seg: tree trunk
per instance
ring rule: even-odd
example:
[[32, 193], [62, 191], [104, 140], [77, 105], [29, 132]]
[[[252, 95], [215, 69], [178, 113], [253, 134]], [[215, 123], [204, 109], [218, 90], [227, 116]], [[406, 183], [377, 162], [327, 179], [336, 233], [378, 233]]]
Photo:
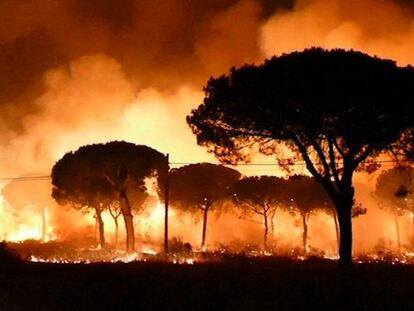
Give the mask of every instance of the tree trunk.
[[270, 215], [270, 219], [271, 227], [270, 227], [272, 237], [273, 239], [275, 234], [274, 230], [275, 232], [274, 225], [274, 220], [276, 212], [276, 209], [272, 211]]
[[307, 246], [308, 232], [307, 215], [305, 214], [301, 214], [302, 218], [303, 226], [303, 234], [302, 238], [303, 246], [304, 253], [307, 254], [308, 249]]
[[106, 245], [105, 244], [104, 227], [104, 223], [102, 219], [102, 212], [100, 209], [96, 209], [96, 218], [98, 230], [99, 238], [99, 244], [102, 249], [104, 249]]
[[413, 230], [412, 243], [413, 247], [414, 245], [414, 212], [412, 212], [411, 217], [412, 217], [413, 227], [412, 226]]
[[338, 207], [338, 219], [340, 231], [340, 244], [339, 249], [340, 263], [344, 265], [348, 265], [352, 264], [352, 224], [351, 211], [353, 203], [353, 195], [352, 198], [348, 196], [343, 199], [340, 203]]
[[119, 228], [118, 219], [117, 217], [113, 217], [115, 226], [115, 233], [114, 242], [116, 248], [118, 244], [118, 236]]
[[265, 213], [263, 216], [264, 216], [264, 249], [267, 250], [267, 243], [269, 227], [268, 224], [268, 217]]
[[136, 251], [135, 250], [135, 238], [134, 229], [133, 216], [131, 210], [131, 206], [125, 191], [121, 191], [120, 195], [121, 199], [121, 211], [124, 219], [126, 232], [126, 248], [128, 253]]
[[399, 225], [398, 216], [396, 212], [395, 211], [394, 216], [395, 226], [396, 234], [397, 250], [399, 254], [401, 250], [400, 234]]
[[336, 211], [334, 211], [333, 218], [334, 218], [335, 228], [336, 237], [337, 247], [337, 248], [339, 252], [340, 244], [340, 234], [339, 229], [338, 216]]
[[46, 241], [46, 221], [47, 223], [46, 216], [46, 207], [43, 207], [41, 213], [41, 218], [42, 216], [41, 223], [42, 227], [41, 234], [41, 241], [44, 242]]
[[270, 229], [272, 237], [274, 238], [274, 220], [272, 216], [270, 222], [271, 224]]
[[167, 153], [165, 158], [166, 162], [165, 183], [165, 188], [164, 195], [165, 193], [164, 204], [165, 209], [164, 220], [164, 253], [167, 255], [169, 252], [169, 222], [168, 224], [169, 218], [169, 176], [168, 178], [169, 170], [169, 154]]
[[99, 235], [98, 224], [98, 220], [95, 212], [94, 218], [95, 222], [94, 233], [95, 243], [98, 244], [99, 244], [99, 237], [98, 233]]
[[203, 221], [202, 234], [202, 238], [201, 247], [203, 250], [205, 249], [206, 241], [207, 222], [208, 218], [208, 207], [205, 207], [203, 210]]

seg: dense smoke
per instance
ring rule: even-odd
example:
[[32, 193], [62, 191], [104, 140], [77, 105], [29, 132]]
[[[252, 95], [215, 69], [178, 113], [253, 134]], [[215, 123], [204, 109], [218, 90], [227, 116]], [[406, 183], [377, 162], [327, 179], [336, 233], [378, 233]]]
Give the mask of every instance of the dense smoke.
[[333, 0], [329, 1], [319, 0], [300, 0], [296, 2], [293, 10], [281, 10], [266, 21], [262, 28], [261, 39], [261, 47], [266, 56], [299, 50], [312, 46], [319, 46], [327, 48], [343, 48], [360, 50], [384, 58], [394, 59], [401, 65], [413, 64], [414, 58], [412, 51], [414, 44], [414, 15], [413, 7], [401, 2], [378, 0], [351, 0], [347, 1]]
[[[212, 156], [196, 145], [196, 141], [185, 123], [185, 116], [203, 100], [202, 87], [210, 76], [225, 73], [231, 66], [260, 62], [266, 57], [312, 46], [353, 48], [383, 57], [395, 59], [402, 65], [414, 63], [414, 10], [409, 1], [373, 0], [300, 0], [296, 1], [236, 0], [193, 1], [183, 0], [166, 1], [64, 0], [3, 0], [0, 4], [0, 93], [1, 136], [0, 175], [4, 177], [34, 173], [49, 174], [52, 166], [64, 153], [85, 144], [119, 139], [152, 146], [164, 153], [169, 152], [172, 161], [183, 162], [215, 161]], [[377, 210], [371, 196], [373, 182], [367, 182], [365, 174], [358, 177], [357, 194], [369, 209], [369, 213], [356, 221], [356, 245], [363, 249], [372, 246], [380, 238], [392, 235], [392, 224], [387, 225], [385, 213]], [[229, 216], [224, 215], [216, 222], [229, 233], [228, 241], [260, 239], [260, 229], [251, 224], [237, 223]], [[310, 230], [314, 240], [325, 229], [332, 238], [328, 243], [331, 247], [335, 247], [334, 228], [323, 220], [315, 220]], [[300, 229], [292, 220], [290, 225], [281, 225], [279, 235], [300, 241]], [[281, 173], [279, 169], [247, 168], [241, 172], [252, 175]], [[59, 216], [57, 210], [54, 217], [57, 228], [71, 227], [60, 225], [72, 218]], [[186, 239], [198, 240], [197, 229], [187, 229]], [[358, 234], [364, 226], [369, 228], [369, 235]], [[211, 225], [212, 240], [220, 237]], [[194, 227], [192, 220], [183, 219], [187, 227]]]

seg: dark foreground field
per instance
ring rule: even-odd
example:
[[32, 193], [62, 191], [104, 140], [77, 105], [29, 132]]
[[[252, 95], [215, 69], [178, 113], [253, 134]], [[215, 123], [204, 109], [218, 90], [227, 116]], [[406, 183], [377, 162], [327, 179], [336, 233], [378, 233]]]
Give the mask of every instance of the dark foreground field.
[[150, 263], [140, 262], [125, 264], [62, 265], [39, 263], [20, 264], [16, 265], [8, 263], [1, 266], [0, 287], [0, 310], [10, 311], [15, 310], [51, 310], [55, 311], [72, 310], [249, 310], [387, 310], [414, 310], [414, 266], [399, 266], [387, 264], [359, 264], [349, 271], [340, 273], [335, 262], [325, 261], [313, 261], [297, 262], [293, 260], [233, 258], [220, 262], [189, 265], [178, 265], [162, 263]]

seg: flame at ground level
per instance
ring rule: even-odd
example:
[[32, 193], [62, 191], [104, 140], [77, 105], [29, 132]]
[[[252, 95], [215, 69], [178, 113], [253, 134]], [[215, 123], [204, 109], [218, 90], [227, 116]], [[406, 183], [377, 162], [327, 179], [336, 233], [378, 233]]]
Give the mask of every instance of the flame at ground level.
[[[320, 256], [308, 255], [294, 255], [292, 251], [292, 256], [282, 256], [269, 252], [253, 252], [240, 254], [228, 253], [224, 253], [219, 251], [207, 252], [174, 253], [166, 255], [157, 253], [155, 250], [149, 250], [145, 251], [132, 253], [116, 252], [108, 254], [95, 256], [85, 257], [80, 256], [76, 258], [54, 257], [44, 257], [32, 255], [28, 258], [29, 261], [36, 262], [58, 264], [81, 264], [104, 263], [120, 263], [143, 262], [167, 262], [175, 264], [190, 264], [214, 262], [225, 260], [230, 258], [235, 259], [261, 258], [288, 259], [295, 261], [313, 260], [317, 259], [322, 260], [338, 260], [339, 256], [335, 254], [325, 254]], [[392, 254], [359, 254], [354, 256], [353, 260], [355, 264], [372, 263], [389, 263], [393, 265], [397, 264], [410, 265], [414, 265], [414, 253], [410, 252], [406, 252], [398, 255]]]
[[[54, 257], [60, 260], [75, 261], [82, 259], [89, 260], [111, 260], [118, 257], [124, 257], [122, 252], [125, 248], [125, 230], [122, 216], [118, 218], [119, 228], [118, 244], [115, 243], [115, 222], [108, 212], [104, 212], [105, 236], [110, 251], [107, 255], [105, 250], [99, 250], [95, 220], [93, 213], [83, 214], [75, 209], [58, 206], [52, 202], [46, 207], [46, 232], [44, 240], [40, 242], [42, 235], [42, 218], [36, 205], [16, 211], [6, 204], [0, 195], [0, 238], [9, 242], [19, 242], [28, 246], [27, 240], [38, 240], [37, 244], [33, 241], [33, 249], [25, 251], [26, 257], [32, 254], [36, 258], [47, 259]], [[303, 253], [302, 238], [303, 229], [300, 217], [283, 210], [278, 210], [269, 233], [267, 251], [263, 252], [263, 238], [264, 230], [261, 219], [257, 218], [252, 222], [239, 218], [235, 209], [230, 208], [224, 212], [218, 213], [213, 211], [209, 214], [207, 229], [207, 250], [216, 254], [236, 254], [250, 256], [285, 256], [293, 258], [306, 258]], [[357, 183], [357, 201], [368, 207], [368, 214], [353, 219], [355, 261], [384, 261], [412, 262], [411, 256], [414, 246], [412, 242], [413, 225], [411, 213], [398, 218], [401, 244], [398, 251], [396, 228], [393, 217], [377, 207], [369, 196], [370, 190]], [[135, 234], [138, 253], [157, 256], [163, 248], [164, 230], [164, 205], [159, 202], [147, 211], [134, 215]], [[201, 213], [180, 212], [171, 205], [169, 216], [169, 226], [170, 248], [173, 253], [178, 253], [186, 247], [196, 253], [201, 251], [200, 246], [202, 227]], [[334, 219], [323, 212], [314, 212], [310, 217], [308, 223], [308, 256], [324, 258], [337, 258], [337, 241]], [[66, 251], [55, 256], [53, 250], [55, 246]], [[83, 250], [90, 250], [89, 255], [81, 254]], [[39, 245], [44, 246], [43, 251], [38, 253]], [[69, 256], [71, 252], [77, 256], [73, 258]]]
[[[260, 252], [263, 246], [263, 226], [259, 224], [240, 219], [232, 213], [223, 213], [219, 214], [211, 213], [208, 221], [207, 232], [207, 250], [224, 250], [231, 253], [240, 252]], [[65, 226], [61, 227], [52, 222], [54, 218], [48, 219], [47, 233], [43, 242], [53, 241], [70, 243], [75, 247], [83, 248], [98, 247], [95, 224], [95, 220], [92, 214], [83, 215], [76, 211], [67, 211], [51, 206], [50, 210], [59, 215], [67, 213], [78, 220], [76, 225], [69, 232], [65, 232]], [[288, 254], [292, 248], [298, 255], [302, 250], [302, 237], [303, 229], [299, 218], [284, 211], [279, 211], [276, 215], [273, 228], [268, 235], [268, 251], [275, 254]], [[164, 205], [160, 203], [147, 213], [134, 216], [137, 246], [140, 251], [146, 251], [140, 248], [150, 247], [154, 252], [158, 252], [163, 248], [164, 228]], [[327, 254], [337, 254], [337, 242], [334, 222], [329, 215], [319, 212], [311, 215], [309, 223], [308, 249], [310, 253], [320, 256]], [[361, 234], [366, 234], [367, 222], [363, 217], [354, 221], [354, 235], [355, 253], [374, 254], [378, 253], [397, 252], [397, 247], [393, 221], [388, 221], [381, 228], [381, 235], [370, 241], [360, 239]], [[172, 207], [169, 214], [169, 234], [172, 244], [181, 244], [188, 243], [192, 249], [197, 250], [200, 244], [202, 223], [198, 214], [190, 215], [178, 212]], [[2, 218], [1, 230], [3, 239], [10, 242], [22, 242], [26, 240], [41, 240], [41, 231], [40, 218], [35, 214], [26, 213], [20, 219], [1, 210]], [[104, 213], [105, 236], [110, 248], [119, 250], [124, 249], [125, 237], [122, 217], [118, 218], [119, 226], [119, 242], [115, 245], [115, 228], [114, 221], [108, 213]], [[411, 231], [411, 220], [409, 216], [400, 217], [401, 239], [402, 243], [401, 252], [411, 251], [410, 237]], [[62, 217], [63, 223], [66, 218]]]

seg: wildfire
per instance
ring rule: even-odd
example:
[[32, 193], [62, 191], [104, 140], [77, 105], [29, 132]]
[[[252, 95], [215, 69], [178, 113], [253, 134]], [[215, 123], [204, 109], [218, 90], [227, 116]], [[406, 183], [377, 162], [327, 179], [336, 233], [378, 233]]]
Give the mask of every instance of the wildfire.
[[[160, 262], [181, 265], [193, 265], [199, 263], [205, 263], [222, 261], [226, 258], [232, 258], [235, 260], [246, 258], [254, 259], [267, 258], [272, 260], [289, 259], [296, 261], [319, 260], [336, 261], [340, 258], [337, 253], [317, 253], [299, 254], [293, 249], [287, 254], [281, 254], [276, 252], [251, 250], [243, 253], [234, 253], [221, 249], [210, 249], [207, 253], [200, 250], [189, 252], [179, 252], [171, 253], [166, 256], [150, 247], [144, 246], [138, 252], [128, 253], [118, 250], [101, 250], [96, 248], [73, 251], [69, 250], [60, 254], [49, 255], [44, 253], [42, 254], [31, 255], [27, 258], [30, 262], [60, 264], [82, 264], [105, 263], [122, 263], [145, 262]], [[373, 264], [386, 263], [394, 265], [414, 265], [414, 252], [406, 252], [400, 254], [388, 253], [355, 254], [354, 262], [358, 264]]]
[[[85, 258], [71, 259], [58, 257], [46, 258], [32, 255], [28, 260], [31, 262], [41, 263], [64, 264], [82, 264], [105, 263], [121, 263], [144, 262], [162, 262], [183, 265], [181, 264], [193, 265], [197, 263], [204, 262], [217, 261], [217, 256], [209, 259], [200, 259], [197, 254], [190, 256], [186, 256], [173, 254], [167, 257], [163, 257], [157, 253], [153, 253], [149, 257], [147, 253], [137, 253], [119, 255], [111, 258], [95, 258], [91, 259]], [[386, 258], [373, 254], [368, 255], [354, 257], [354, 262], [359, 264], [374, 263], [389, 263], [393, 265], [414, 265], [414, 258], [413, 254], [403, 254], [399, 256], [390, 258]], [[279, 258], [287, 258], [285, 257], [279, 257], [274, 254], [263, 254], [261, 257], [254, 253], [247, 254], [247, 257], [260, 258], [273, 256], [276, 260]], [[305, 261], [311, 258], [315, 258], [304, 255], [299, 255], [290, 258], [293, 260], [300, 261]], [[316, 258], [327, 260], [335, 261], [339, 259], [339, 255], [324, 255], [326, 256]], [[236, 256], [235, 258], [240, 258]]]
[[8, 237], [6, 237], [6, 240], [13, 241], [21, 241], [31, 239], [39, 239], [40, 237], [40, 233], [37, 227], [31, 228], [24, 227], [14, 233], [13, 233]]
[[[297, 217], [288, 211], [278, 211], [269, 233], [269, 249], [263, 250], [261, 240], [263, 228], [255, 223], [250, 223], [239, 219], [229, 210], [209, 219], [208, 234], [208, 247], [197, 247], [200, 243], [201, 224], [196, 215], [188, 214], [174, 210], [174, 206], [170, 206], [169, 221], [170, 236], [181, 249], [175, 250], [167, 257], [158, 252], [162, 248], [164, 228], [164, 205], [158, 197], [154, 180], [148, 180], [147, 187], [150, 194], [156, 198], [156, 202], [144, 211], [134, 211], [137, 244], [140, 248], [137, 252], [127, 254], [122, 251], [124, 235], [122, 214], [119, 219], [119, 243], [115, 243], [115, 229], [114, 220], [107, 211], [102, 212], [105, 226], [105, 236], [108, 248], [99, 249], [97, 241], [97, 234], [94, 215], [90, 213], [85, 215], [74, 209], [68, 211], [55, 205], [46, 208], [42, 219], [39, 213], [39, 207], [34, 205], [29, 208], [16, 211], [9, 207], [0, 195], [0, 214], [2, 221], [0, 233], [4, 240], [24, 244], [26, 240], [44, 245], [47, 250], [42, 252], [26, 250], [24, 257], [33, 262], [72, 264], [78, 263], [87, 264], [99, 262], [113, 263], [120, 262], [126, 263], [140, 261], [164, 261], [176, 264], [192, 264], [220, 260], [225, 256], [290, 258], [294, 260], [304, 261], [310, 258], [337, 260], [337, 239], [334, 222], [331, 216], [323, 212], [313, 212], [309, 220], [309, 241], [306, 255], [301, 246], [303, 227]], [[395, 264], [414, 264], [414, 253], [408, 252], [397, 254], [393, 240], [393, 227], [387, 214], [376, 214], [374, 227], [380, 218], [386, 224], [391, 224], [389, 229], [383, 231], [384, 236], [389, 237], [383, 244], [383, 250], [376, 249], [372, 241], [376, 242], [375, 237], [369, 240], [371, 245], [358, 246], [358, 236], [368, 240], [365, 236], [369, 223], [364, 216], [354, 221], [356, 240], [354, 262], [367, 263], [389, 262]], [[74, 243], [67, 249], [58, 252], [53, 249], [53, 243], [66, 242], [66, 236], [61, 227], [65, 226], [66, 220], [70, 227], [75, 223], [79, 226], [73, 228], [78, 244]], [[404, 251], [410, 249], [408, 240], [412, 219], [401, 217], [401, 230], [405, 229]], [[370, 213], [384, 213], [372, 207]], [[46, 230], [42, 232], [42, 220], [44, 220]], [[383, 224], [380, 228], [389, 228]]]
[[[21, 226], [19, 227], [21, 228], [16, 228], [11, 234], [7, 235], [5, 235], [4, 239], [8, 241], [17, 242], [19, 242], [27, 240], [41, 240], [42, 238], [42, 234], [40, 229], [38, 225], [28, 226], [25, 224]], [[55, 237], [53, 234], [49, 234], [45, 237], [44, 242], [52, 241]]]
[[136, 262], [159, 261], [161, 260], [175, 264], [193, 264], [196, 262], [196, 258], [189, 255], [185, 255], [173, 254], [169, 256], [165, 257], [158, 253], [153, 249], [148, 248], [144, 248], [139, 252], [130, 253], [118, 252], [112, 253], [108, 256], [107, 254], [100, 256], [100, 255], [93, 257], [87, 257], [87, 254], [81, 254], [76, 258], [54, 257], [45, 257], [32, 255], [27, 259], [32, 262], [48, 263], [59, 264], [81, 264], [104, 263], [127, 263]]

